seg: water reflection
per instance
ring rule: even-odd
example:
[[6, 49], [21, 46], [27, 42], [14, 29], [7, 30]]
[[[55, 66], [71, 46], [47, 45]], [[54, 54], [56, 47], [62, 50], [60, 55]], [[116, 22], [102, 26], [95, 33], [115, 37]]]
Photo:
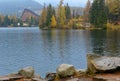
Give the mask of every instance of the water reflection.
[[106, 46], [106, 31], [104, 29], [103, 31], [99, 30], [92, 30], [90, 34], [91, 38], [90, 36], [91, 40], [91, 44], [93, 53], [104, 55], [104, 51], [106, 50], [104, 50]]
[[112, 56], [119, 56], [120, 54], [120, 30], [107, 30], [107, 45], [106, 43], [107, 46], [105, 50], [106, 50], [106, 53]]
[[44, 30], [46, 31], [42, 31], [43, 43], [44, 43], [43, 48], [46, 53], [49, 54], [50, 58], [51, 57], [57, 54], [61, 55], [60, 56], [59, 58], [63, 61], [65, 61], [65, 54], [69, 54], [69, 49], [70, 51], [69, 46], [70, 42], [69, 44], [70, 39], [69, 41], [70, 36], [70, 32], [69, 31], [61, 30], [62, 31], [56, 30], [46, 30], [48, 31]]
[[92, 32], [91, 30], [90, 36], [91, 42], [90, 40], [91, 44], [92, 52], [98, 54], [110, 56], [119, 56], [120, 54], [119, 55], [120, 51], [119, 48], [120, 50], [120, 31], [118, 30], [93, 30]]
[[63, 63], [66, 63], [74, 65], [75, 67], [79, 69], [86, 68], [86, 54], [89, 53], [95, 53], [103, 55], [119, 56], [120, 54], [120, 31], [118, 30], [106, 30], [108, 31], [102, 30], [96, 30], [92, 31], [86, 30], [39, 30], [39, 28], [28, 28], [20, 29], [22, 28], [16, 29], [12, 28], [14, 29], [7, 29], [1, 30], [0, 28], [0, 49], [1, 49], [0, 53], [0, 57], [2, 57], [0, 60], [0, 70], [0, 75], [2, 75], [16, 71], [21, 68], [24, 67], [29, 66], [33, 66], [38, 74], [40, 74], [45, 77], [45, 73], [53, 71], [54, 72], [58, 66], [59, 65]]
[[[86, 37], [88, 33], [85, 33], [88, 31], [74, 30], [46, 30], [44, 31], [40, 31], [43, 33], [41, 33], [43, 41], [44, 45], [43, 43], [44, 54], [49, 55], [47, 56], [52, 58], [50, 58], [52, 61], [57, 60], [55, 61], [59, 63], [59, 64], [63, 63], [67, 63], [72, 64], [80, 68], [81, 66], [81, 68], [85, 68], [86, 66], [84, 62], [83, 64], [83, 59], [85, 63], [86, 61], [87, 60], [82, 58], [86, 58], [86, 53], [87, 55], [86, 50], [87, 52], [86, 47], [87, 47], [86, 44], [87, 46], [86, 42], [86, 38], [88, 39], [90, 38]], [[75, 61], [79, 59], [82, 59], [78, 61]]]

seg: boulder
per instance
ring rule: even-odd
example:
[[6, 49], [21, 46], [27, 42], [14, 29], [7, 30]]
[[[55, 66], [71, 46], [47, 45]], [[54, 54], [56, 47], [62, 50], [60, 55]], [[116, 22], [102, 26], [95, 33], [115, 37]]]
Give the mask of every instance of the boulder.
[[75, 74], [75, 69], [73, 65], [65, 64], [61, 64], [57, 69], [57, 75], [62, 78], [72, 76]]
[[103, 72], [117, 70], [120, 66], [120, 57], [114, 57], [106, 56], [102, 56], [95, 54], [88, 54], [87, 57], [87, 63], [88, 67], [87, 71], [90, 73]]
[[56, 77], [56, 73], [47, 73], [45, 79], [48, 81], [54, 81]]
[[22, 69], [17, 73], [26, 78], [30, 78], [34, 77], [34, 71], [33, 67], [27, 67]]

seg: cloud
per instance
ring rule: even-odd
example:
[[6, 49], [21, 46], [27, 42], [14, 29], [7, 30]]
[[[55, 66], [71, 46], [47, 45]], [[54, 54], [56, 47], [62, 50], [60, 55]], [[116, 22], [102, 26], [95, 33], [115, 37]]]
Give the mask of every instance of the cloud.
[[[73, 6], [84, 7], [86, 3], [87, 0], [64, 0], [65, 5], [67, 3], [71, 6]], [[57, 6], [59, 4], [60, 0], [35, 0], [38, 2], [42, 4], [46, 3], [47, 4], [51, 3], [52, 5]]]

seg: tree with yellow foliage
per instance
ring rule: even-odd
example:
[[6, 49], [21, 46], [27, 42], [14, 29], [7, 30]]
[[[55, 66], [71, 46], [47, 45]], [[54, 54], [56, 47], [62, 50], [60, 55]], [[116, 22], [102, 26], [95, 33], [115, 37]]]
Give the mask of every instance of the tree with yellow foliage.
[[51, 22], [51, 27], [54, 28], [55, 28], [57, 24], [56, 19], [54, 15], [52, 15]]
[[46, 26], [46, 22], [47, 10], [45, 6], [45, 5], [44, 3], [44, 7], [41, 14], [39, 22], [39, 27], [42, 28]]
[[112, 23], [117, 23], [118, 20], [119, 22], [120, 18], [120, 0], [106, 0], [106, 4], [109, 10], [109, 21]]
[[66, 20], [66, 16], [65, 11], [66, 13], [65, 8], [63, 5], [63, 0], [60, 0], [60, 2], [58, 8], [57, 15], [57, 19], [59, 27], [63, 28], [63, 27], [65, 24]]

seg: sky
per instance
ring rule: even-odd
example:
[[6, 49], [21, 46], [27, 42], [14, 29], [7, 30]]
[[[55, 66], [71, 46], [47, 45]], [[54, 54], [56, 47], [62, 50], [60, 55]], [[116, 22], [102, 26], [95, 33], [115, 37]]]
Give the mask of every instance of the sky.
[[[84, 7], [87, 1], [88, 0], [64, 0], [64, 3], [68, 3], [70, 6], [83, 7]], [[59, 4], [60, 0], [35, 0], [38, 2], [42, 4], [43, 6], [44, 2], [48, 5], [50, 3], [55, 6], [57, 6]]]

